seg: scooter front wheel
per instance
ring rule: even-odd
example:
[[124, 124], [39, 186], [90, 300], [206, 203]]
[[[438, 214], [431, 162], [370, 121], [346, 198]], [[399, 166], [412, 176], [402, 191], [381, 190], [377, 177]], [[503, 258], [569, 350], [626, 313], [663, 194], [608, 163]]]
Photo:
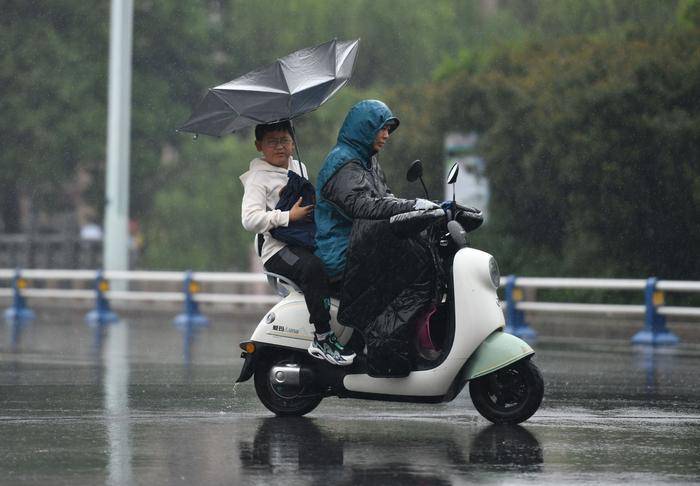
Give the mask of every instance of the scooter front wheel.
[[528, 358], [469, 382], [469, 388], [472, 402], [479, 413], [491, 422], [498, 424], [518, 424], [528, 419], [536, 412], [540, 405], [544, 394], [544, 384], [539, 368]]
[[255, 370], [254, 383], [257, 395], [263, 405], [278, 416], [302, 416], [314, 410], [324, 398], [317, 394], [308, 394], [303, 386], [294, 386], [286, 385], [282, 386], [271, 379], [271, 371], [273, 367], [298, 364], [299, 360], [289, 357], [284, 358], [279, 356], [261, 362]]

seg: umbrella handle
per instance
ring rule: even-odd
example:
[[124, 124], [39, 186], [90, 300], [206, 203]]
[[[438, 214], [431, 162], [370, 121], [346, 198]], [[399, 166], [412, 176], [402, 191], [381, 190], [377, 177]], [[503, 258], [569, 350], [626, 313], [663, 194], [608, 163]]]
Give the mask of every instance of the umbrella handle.
[[[296, 155], [297, 153], [297, 159], [300, 163], [301, 164], [301, 156], [300, 154], [299, 145], [294, 126], [293, 121], [290, 119], [289, 121], [292, 132], [292, 136], [294, 140]], [[300, 171], [301, 169], [301, 165], [300, 166]]]

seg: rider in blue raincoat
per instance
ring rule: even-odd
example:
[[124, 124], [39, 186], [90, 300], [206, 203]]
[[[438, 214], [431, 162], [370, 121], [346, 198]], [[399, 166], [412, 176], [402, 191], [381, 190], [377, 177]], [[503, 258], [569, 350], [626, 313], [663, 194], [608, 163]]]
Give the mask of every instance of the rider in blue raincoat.
[[340, 130], [336, 146], [330, 151], [318, 176], [315, 213], [317, 254], [323, 262], [331, 280], [340, 281], [341, 292], [338, 318], [341, 323], [360, 330], [367, 344], [369, 373], [374, 376], [406, 376], [413, 367], [412, 320], [435, 301], [438, 293], [436, 271], [431, 247], [418, 235], [403, 239], [392, 232], [388, 219], [393, 216], [418, 210], [435, 209], [437, 205], [422, 199], [400, 199], [391, 193], [376, 157], [391, 133], [399, 126], [399, 121], [382, 101], [366, 100], [352, 106]]

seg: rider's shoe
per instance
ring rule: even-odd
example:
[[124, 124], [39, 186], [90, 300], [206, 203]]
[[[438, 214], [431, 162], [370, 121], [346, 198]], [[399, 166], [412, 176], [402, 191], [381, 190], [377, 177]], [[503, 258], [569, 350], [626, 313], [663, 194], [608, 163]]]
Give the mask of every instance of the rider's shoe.
[[325, 360], [332, 364], [340, 366], [346, 366], [352, 364], [356, 354], [349, 349], [344, 347], [337, 339], [334, 332], [330, 331], [324, 338], [320, 339], [314, 334], [314, 339], [308, 350], [309, 354], [319, 359]]

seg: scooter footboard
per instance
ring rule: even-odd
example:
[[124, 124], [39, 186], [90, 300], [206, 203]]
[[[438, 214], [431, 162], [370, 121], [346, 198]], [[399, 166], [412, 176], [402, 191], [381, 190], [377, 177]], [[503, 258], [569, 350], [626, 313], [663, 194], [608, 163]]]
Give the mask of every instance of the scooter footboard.
[[466, 381], [480, 377], [497, 370], [505, 367], [526, 357], [534, 354], [534, 350], [523, 340], [510, 334], [500, 331], [495, 331], [486, 338], [474, 352], [465, 365], [463, 377]]

